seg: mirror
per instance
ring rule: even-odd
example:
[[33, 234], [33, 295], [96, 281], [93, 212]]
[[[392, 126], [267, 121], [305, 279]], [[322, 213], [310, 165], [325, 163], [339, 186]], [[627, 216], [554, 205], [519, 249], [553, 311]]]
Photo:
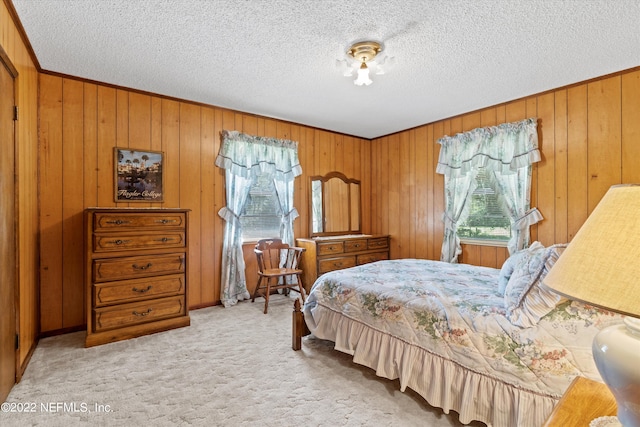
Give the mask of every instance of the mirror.
[[321, 236], [360, 233], [360, 181], [348, 178], [340, 172], [331, 172], [323, 176], [315, 176], [310, 178], [311, 186], [311, 236]]

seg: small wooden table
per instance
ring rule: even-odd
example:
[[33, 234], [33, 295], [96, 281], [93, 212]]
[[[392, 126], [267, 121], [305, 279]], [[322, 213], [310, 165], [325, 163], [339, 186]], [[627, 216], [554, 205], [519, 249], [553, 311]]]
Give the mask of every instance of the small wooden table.
[[617, 406], [614, 397], [606, 385], [602, 383], [594, 381], [584, 377], [576, 377], [556, 406], [544, 425], [544, 427], [587, 427], [592, 420], [599, 417], [608, 416], [615, 416], [617, 413]]

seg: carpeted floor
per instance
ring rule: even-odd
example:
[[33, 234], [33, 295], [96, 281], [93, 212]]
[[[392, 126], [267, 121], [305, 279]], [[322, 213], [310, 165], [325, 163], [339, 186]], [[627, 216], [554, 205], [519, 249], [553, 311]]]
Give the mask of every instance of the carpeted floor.
[[191, 326], [125, 341], [85, 349], [83, 332], [41, 339], [21, 382], [14, 387], [0, 413], [0, 426], [74, 426], [78, 425], [131, 426], [137, 425], [164, 426], [194, 425], [215, 426], [459, 426], [455, 412], [447, 415], [431, 407], [413, 391], [399, 392], [399, 382], [376, 377], [374, 371], [353, 363], [348, 355], [333, 350], [332, 343], [310, 337], [303, 340], [303, 349], [295, 353], [291, 348], [291, 324], [292, 302], [288, 297], [278, 295], [271, 298], [268, 315], [263, 315], [263, 301], [241, 302], [232, 308], [214, 307], [191, 311]]

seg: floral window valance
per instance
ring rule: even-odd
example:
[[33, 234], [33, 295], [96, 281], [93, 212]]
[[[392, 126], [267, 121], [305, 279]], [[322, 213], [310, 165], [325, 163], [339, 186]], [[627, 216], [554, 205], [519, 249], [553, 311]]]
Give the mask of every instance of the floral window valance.
[[216, 166], [226, 169], [231, 173], [245, 178], [254, 177], [261, 173], [270, 173], [276, 181], [293, 181], [295, 177], [303, 173], [298, 159], [297, 142], [289, 140], [255, 136], [244, 134], [237, 131], [226, 131], [222, 132], [222, 144], [215, 162]]
[[437, 141], [441, 146], [436, 172], [451, 177], [465, 175], [474, 168], [482, 167], [505, 174], [515, 173], [519, 169], [541, 160], [538, 148], [537, 121], [534, 117], [519, 122], [507, 123], [496, 126], [479, 128], [452, 136], [444, 136]]
[[507, 123], [496, 126], [479, 128], [452, 136], [444, 136], [437, 141], [441, 146], [436, 172], [444, 175], [445, 209], [443, 213], [444, 231], [441, 260], [448, 262], [457, 262], [457, 257], [462, 251], [457, 231], [459, 224], [463, 224], [469, 214], [471, 197], [476, 187], [476, 176], [481, 168], [491, 172], [497, 184], [498, 196], [509, 216], [512, 232], [507, 246], [510, 254], [527, 246], [529, 239], [529, 227], [543, 219], [537, 208], [530, 208], [531, 172], [533, 163], [540, 161], [541, 157], [538, 148], [537, 121], [534, 117], [519, 122]]

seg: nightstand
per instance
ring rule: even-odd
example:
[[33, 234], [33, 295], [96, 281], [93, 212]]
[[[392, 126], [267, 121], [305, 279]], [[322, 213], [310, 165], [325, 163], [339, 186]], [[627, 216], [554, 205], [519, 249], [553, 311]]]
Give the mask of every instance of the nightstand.
[[617, 406], [613, 395], [605, 384], [588, 379], [584, 377], [576, 377], [556, 406], [544, 425], [544, 427], [586, 427], [595, 418], [606, 416], [615, 416], [617, 413]]

